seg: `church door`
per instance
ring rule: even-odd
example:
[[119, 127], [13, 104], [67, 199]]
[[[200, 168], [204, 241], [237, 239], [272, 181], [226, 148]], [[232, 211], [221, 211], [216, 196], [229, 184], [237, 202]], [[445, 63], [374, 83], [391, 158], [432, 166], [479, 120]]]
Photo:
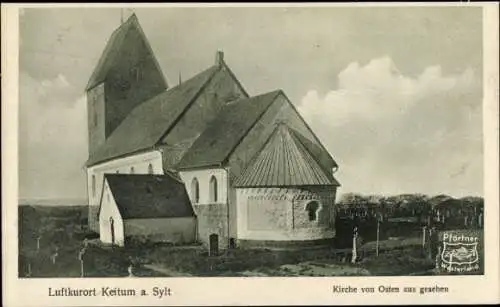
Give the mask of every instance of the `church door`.
[[113, 246], [115, 243], [115, 233], [114, 224], [114, 220], [111, 216], [110, 219], [110, 224], [111, 238], [111, 242]]
[[218, 235], [216, 234], [211, 234], [209, 237], [209, 255], [212, 256], [217, 255], [218, 253]]

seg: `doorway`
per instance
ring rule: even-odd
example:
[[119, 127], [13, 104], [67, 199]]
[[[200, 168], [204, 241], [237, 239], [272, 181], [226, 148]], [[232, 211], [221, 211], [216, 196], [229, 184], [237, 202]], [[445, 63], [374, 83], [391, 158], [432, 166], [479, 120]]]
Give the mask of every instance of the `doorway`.
[[229, 248], [232, 249], [236, 248], [236, 242], [235, 238], [230, 238], [229, 241]]
[[114, 220], [111, 216], [110, 218], [110, 223], [111, 237], [111, 241], [112, 245], [115, 245], [115, 233], [114, 224]]
[[217, 255], [218, 253], [219, 246], [218, 243], [219, 239], [217, 234], [211, 234], [209, 237], [209, 255], [212, 256]]

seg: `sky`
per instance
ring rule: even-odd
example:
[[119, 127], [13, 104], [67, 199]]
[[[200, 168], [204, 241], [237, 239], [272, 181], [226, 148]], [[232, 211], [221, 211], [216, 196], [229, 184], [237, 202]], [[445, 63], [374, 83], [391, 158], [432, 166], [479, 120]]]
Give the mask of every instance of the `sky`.
[[[341, 185], [339, 193], [383, 194], [387, 195], [404, 193], [447, 194], [457, 197], [483, 194], [482, 99], [482, 8], [461, 7], [351, 8], [171, 8], [134, 8], [135, 12], [170, 85], [176, 85], [180, 73], [184, 80], [212, 65], [217, 50], [224, 51], [226, 61], [251, 96], [281, 88], [295, 105], [340, 166], [336, 176]], [[19, 193], [21, 198], [86, 198], [85, 162], [87, 158], [87, 120], [84, 88], [112, 31], [120, 25], [121, 14], [126, 18], [132, 13], [131, 9], [81, 7], [76, 9], [25, 8], [20, 12], [19, 115]]]

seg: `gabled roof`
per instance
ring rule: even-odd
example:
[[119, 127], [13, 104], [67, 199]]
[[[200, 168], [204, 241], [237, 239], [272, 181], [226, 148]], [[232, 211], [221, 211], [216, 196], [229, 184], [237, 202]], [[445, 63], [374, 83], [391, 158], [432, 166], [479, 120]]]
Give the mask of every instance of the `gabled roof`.
[[284, 123], [279, 123], [261, 150], [241, 175], [235, 182], [235, 187], [268, 187], [301, 186], [328, 185], [339, 186], [339, 184], [335, 179], [331, 173], [326, 173], [306, 147]]
[[185, 154], [177, 166], [178, 169], [183, 169], [214, 166], [219, 166], [223, 163], [269, 107], [276, 98], [281, 93], [281, 89], [268, 93], [248, 98], [240, 99], [226, 105], [202, 133]]
[[206, 85], [220, 68], [219, 66], [215, 65], [174, 87], [138, 105], [131, 112], [113, 132], [101, 147], [91, 156], [87, 162], [87, 167], [113, 158], [132, 153], [152, 147], [173, 127], [178, 119], [191, 104]]
[[169, 175], [157, 175], [105, 174], [105, 178], [117, 205], [122, 219], [159, 218], [193, 217], [195, 215], [183, 183]]
[[[142, 37], [146, 46], [149, 50], [151, 56], [157, 68], [161, 73], [161, 68], [143, 31], [138, 21], [137, 17], [134, 13], [119, 27], [113, 32], [105, 47], [101, 56], [86, 86], [86, 90], [88, 90], [103, 82], [106, 78], [108, 73], [113, 67], [125, 38], [129, 30], [134, 27], [138, 30]], [[166, 86], [168, 86], [163, 74], [160, 74]]]

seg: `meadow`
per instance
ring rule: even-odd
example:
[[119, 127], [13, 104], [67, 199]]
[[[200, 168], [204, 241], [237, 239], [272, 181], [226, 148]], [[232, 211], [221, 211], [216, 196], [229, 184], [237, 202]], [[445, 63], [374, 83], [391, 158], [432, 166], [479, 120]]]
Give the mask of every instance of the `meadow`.
[[[362, 256], [356, 264], [351, 263], [352, 241], [351, 224], [347, 221], [338, 220], [337, 229], [337, 240], [334, 245], [303, 249], [298, 248], [234, 249], [226, 250], [215, 256], [209, 256], [206, 248], [198, 244], [179, 246], [167, 244], [131, 245], [121, 248], [101, 245], [96, 234], [88, 232], [86, 224], [87, 206], [36, 206], [24, 205], [19, 207], [19, 277], [83, 277], [97, 277], [128, 277], [131, 269], [133, 276], [155, 277], [196, 276], [404, 276], [444, 274], [434, 272], [435, 259], [431, 259], [427, 249], [422, 246], [422, 226], [413, 219], [389, 219], [381, 226], [378, 257], [376, 253], [375, 230], [376, 222], [362, 220], [360, 230], [363, 241], [357, 252]], [[482, 229], [467, 229], [470, 235], [479, 236], [481, 240], [479, 248], [481, 271], [474, 274], [482, 274], [484, 267], [483, 260]], [[88, 245], [84, 254], [80, 257], [79, 253], [84, 245], [84, 238]], [[443, 231], [450, 230], [444, 229], [439, 232], [441, 241]]]

